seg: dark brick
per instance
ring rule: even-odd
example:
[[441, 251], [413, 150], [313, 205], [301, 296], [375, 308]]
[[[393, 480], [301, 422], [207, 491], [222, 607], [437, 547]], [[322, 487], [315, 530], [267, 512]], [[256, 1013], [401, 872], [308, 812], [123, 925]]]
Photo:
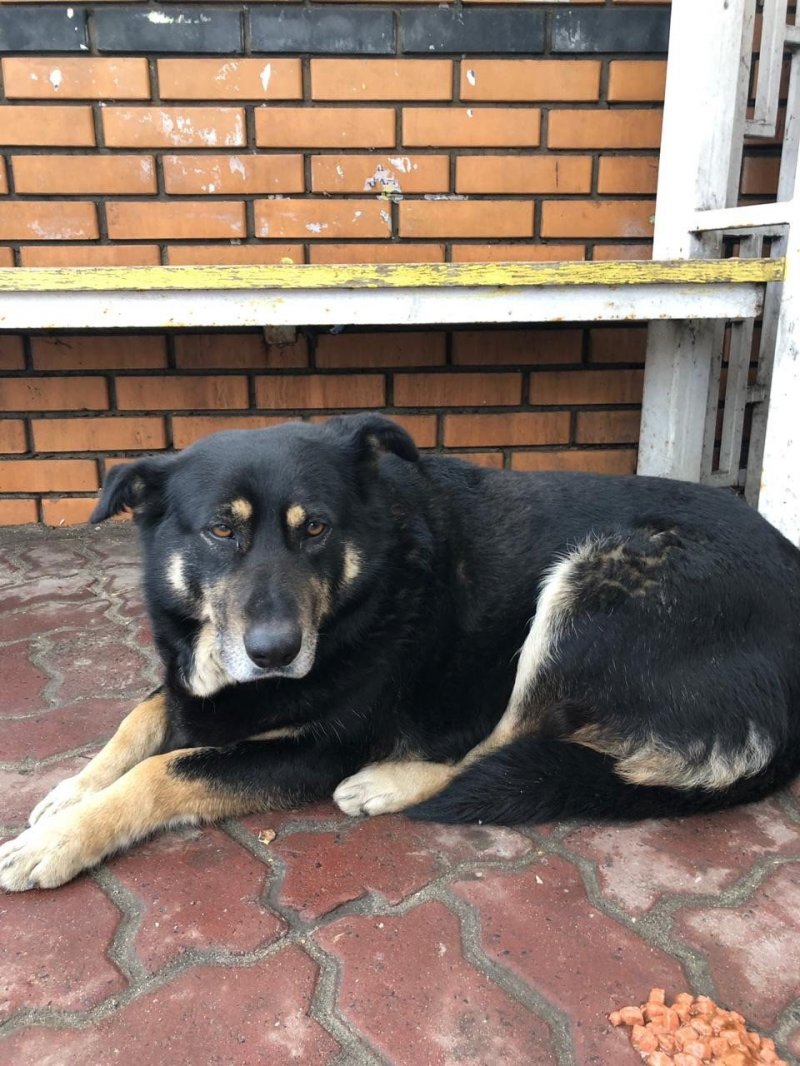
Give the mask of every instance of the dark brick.
[[400, 16], [401, 51], [405, 53], [444, 53], [503, 54], [520, 53], [533, 54], [544, 50], [544, 13], [540, 11], [508, 10], [459, 10], [403, 10]]
[[92, 16], [98, 50], [104, 52], [204, 53], [227, 54], [240, 52], [242, 47], [241, 22], [239, 11], [202, 5], [190, 6], [174, 6], [170, 4], [163, 7], [114, 6], [94, 10]]
[[390, 10], [364, 10], [358, 7], [341, 6], [334, 11], [268, 5], [252, 9], [250, 13], [252, 50], [256, 52], [285, 53], [303, 52], [317, 54], [392, 54], [394, 50], [394, 36], [393, 15]]
[[0, 52], [53, 52], [78, 51], [87, 44], [85, 12], [81, 9], [65, 8], [54, 9], [38, 8], [32, 9], [28, 4], [4, 6], [0, 9]]
[[551, 35], [551, 48], [552, 52], [575, 53], [667, 53], [670, 14], [668, 9], [651, 7], [639, 7], [626, 10], [600, 9], [593, 11], [569, 9], [554, 12]]

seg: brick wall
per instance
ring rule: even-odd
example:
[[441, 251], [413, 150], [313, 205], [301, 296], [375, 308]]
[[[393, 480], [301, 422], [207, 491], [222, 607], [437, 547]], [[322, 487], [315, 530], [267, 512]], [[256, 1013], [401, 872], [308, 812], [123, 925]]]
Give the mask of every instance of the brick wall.
[[[309, 0], [303, 3], [8, 3], [0, 2], [3, 99], [0, 108], [0, 266], [606, 259], [649, 256], [669, 16], [668, 4], [605, 0], [546, 3]], [[296, 346], [270, 348], [259, 335], [0, 338], [0, 521], [70, 522], [84, 519], [104, 466], [138, 450], [177, 446], [217, 426], [367, 407], [383, 408], [407, 421], [423, 445], [466, 452], [479, 461], [523, 467], [551, 465], [618, 471], [633, 470], [641, 383], [642, 329], [570, 329], [326, 334], [310, 325]], [[743, 190], [758, 195], [775, 185], [774, 145], [747, 160]]]

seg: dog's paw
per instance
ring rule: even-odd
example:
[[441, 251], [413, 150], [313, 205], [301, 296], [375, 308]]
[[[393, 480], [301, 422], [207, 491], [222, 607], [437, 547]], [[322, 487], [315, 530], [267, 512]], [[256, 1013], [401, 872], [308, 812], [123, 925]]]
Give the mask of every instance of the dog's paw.
[[95, 790], [78, 774], [63, 780], [57, 785], [35, 806], [28, 819], [29, 826], [33, 826], [44, 819], [48, 819], [66, 808], [78, 803]]
[[452, 778], [454, 772], [451, 766], [412, 760], [373, 764], [341, 782], [333, 794], [333, 800], [344, 813], [355, 816], [360, 814], [373, 815], [398, 812], [433, 795], [446, 786]]
[[96, 863], [101, 856], [88, 854], [82, 840], [82, 836], [70, 814], [61, 818], [49, 819], [22, 832], [18, 837], [0, 846], [0, 887], [8, 891], [23, 891], [35, 888], [54, 888], [70, 880], [80, 872]]

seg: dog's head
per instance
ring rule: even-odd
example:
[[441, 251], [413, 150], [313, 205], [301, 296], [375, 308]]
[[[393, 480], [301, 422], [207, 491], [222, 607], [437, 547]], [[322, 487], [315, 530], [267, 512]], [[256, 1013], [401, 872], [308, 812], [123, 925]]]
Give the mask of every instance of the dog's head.
[[380, 456], [391, 453], [410, 463], [419, 458], [413, 440], [400, 426], [377, 414], [336, 417], [321, 425], [288, 423], [270, 429], [222, 432], [203, 439], [177, 455], [145, 458], [110, 471], [91, 521], [100, 522], [127, 508], [132, 510], [142, 535], [145, 558], [145, 589], [160, 651], [188, 691], [197, 696], [208, 696], [228, 685], [270, 678], [304, 678], [316, 659], [320, 628], [357, 599], [366, 581], [375, 581], [391, 518]]

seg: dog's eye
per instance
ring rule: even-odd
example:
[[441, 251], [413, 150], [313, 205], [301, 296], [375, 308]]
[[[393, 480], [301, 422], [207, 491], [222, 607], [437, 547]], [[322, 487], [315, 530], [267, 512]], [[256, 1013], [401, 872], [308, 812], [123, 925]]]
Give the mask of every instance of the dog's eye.
[[326, 524], [320, 520], [312, 518], [305, 523], [305, 532], [307, 536], [314, 538], [320, 537], [328, 528]]
[[210, 527], [210, 531], [213, 536], [218, 539], [228, 539], [232, 537], [233, 531], [229, 525], [223, 523], [219, 523]]

